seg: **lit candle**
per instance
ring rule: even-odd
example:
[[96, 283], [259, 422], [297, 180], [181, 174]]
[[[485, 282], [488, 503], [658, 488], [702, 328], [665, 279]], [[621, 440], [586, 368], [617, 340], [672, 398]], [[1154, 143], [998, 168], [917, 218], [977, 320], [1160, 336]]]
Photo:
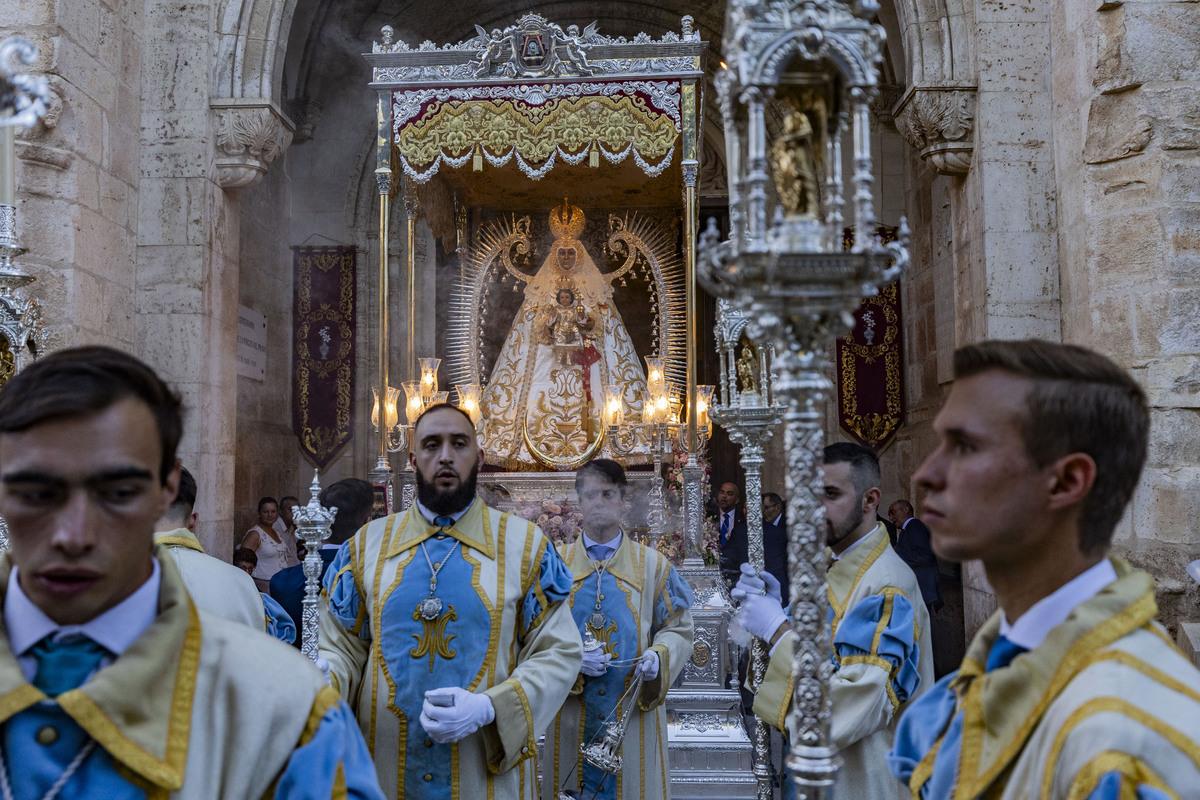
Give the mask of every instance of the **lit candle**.
[[623, 422], [623, 387], [616, 385], [604, 385], [603, 390], [605, 400], [604, 409], [604, 422], [607, 427], [621, 426]]
[[15, 150], [15, 128], [8, 126], [0, 127], [0, 204], [15, 206], [16, 181], [15, 170], [16, 165]]

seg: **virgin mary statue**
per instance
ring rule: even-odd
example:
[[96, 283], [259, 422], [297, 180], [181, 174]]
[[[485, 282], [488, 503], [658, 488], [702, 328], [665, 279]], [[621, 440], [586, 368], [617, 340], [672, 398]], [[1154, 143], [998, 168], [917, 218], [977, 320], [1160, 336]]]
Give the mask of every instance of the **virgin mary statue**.
[[512, 469], [542, 466], [572, 470], [594, 455], [601, 446], [603, 434], [601, 415], [605, 386], [621, 386], [625, 418], [640, 418], [646, 385], [645, 373], [612, 297], [611, 275], [602, 274], [579, 239], [586, 221], [582, 210], [565, 202], [550, 213], [549, 225], [554, 241], [544, 262], [525, 287], [524, 299], [503, 344], [482, 397], [483, 445], [488, 462]]

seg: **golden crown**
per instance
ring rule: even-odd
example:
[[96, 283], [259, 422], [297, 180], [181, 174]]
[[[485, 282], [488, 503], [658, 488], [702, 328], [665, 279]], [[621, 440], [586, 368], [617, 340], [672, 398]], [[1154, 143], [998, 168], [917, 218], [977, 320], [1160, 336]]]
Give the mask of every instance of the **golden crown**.
[[550, 230], [556, 239], [568, 238], [577, 240], [584, 228], [586, 220], [584, 213], [579, 207], [571, 205], [565, 196], [562, 205], [552, 210], [549, 217]]

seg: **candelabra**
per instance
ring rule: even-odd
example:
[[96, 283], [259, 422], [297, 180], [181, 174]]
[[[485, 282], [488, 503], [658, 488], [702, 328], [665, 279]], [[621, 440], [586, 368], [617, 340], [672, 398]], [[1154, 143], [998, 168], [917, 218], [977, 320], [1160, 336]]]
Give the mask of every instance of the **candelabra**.
[[[875, 230], [869, 106], [878, 90], [883, 29], [870, 21], [879, 9], [874, 0], [732, 0], [728, 7], [723, 48], [726, 67], [715, 79], [724, 122], [730, 193], [730, 235], [723, 243], [711, 221], [703, 237], [698, 277], [708, 290], [729, 301], [749, 319], [747, 332], [754, 341], [775, 346], [776, 390], [784, 409], [792, 613], [794, 630], [793, 697], [787, 723], [792, 735], [787, 763], [799, 797], [820, 800], [833, 782], [840, 761], [829, 743], [829, 679], [833, 671], [826, 617], [823, 510], [818, 459], [823, 446], [822, 407], [829, 384], [821, 369], [829, 340], [849, 329], [853, 311], [863, 296], [896, 277], [908, 261], [906, 224], [901, 220], [898, 240], [887, 245], [866, 232]], [[852, 215], [843, 220], [842, 138], [853, 136]], [[768, 147], [766, 109], [773, 102], [782, 113], [782, 131]], [[851, 251], [842, 252], [841, 241], [846, 221], [860, 232]], [[774, 184], [773, 215], [767, 212]]]
[[[781, 409], [771, 394], [772, 376], [769, 367], [769, 346], [762, 347], [756, 357], [752, 345], [744, 343], [740, 359], [736, 355], [737, 345], [748, 321], [725, 300], [718, 300], [717, 348], [721, 367], [720, 402], [712, 407], [712, 418], [728, 432], [731, 440], [740, 446], [740, 459], [746, 478], [748, 555], [750, 564], [761, 573], [765, 568], [761, 495], [761, 472], [764, 462], [763, 449], [782, 420]], [[772, 800], [774, 794], [771, 774], [770, 735], [767, 725], [761, 718], [755, 717], [753, 773], [757, 784], [757, 800]], [[751, 645], [750, 674], [751, 689], [756, 693], [766, 673], [768, 657], [766, 643], [756, 638]], [[739, 376], [743, 382], [739, 391]]]
[[[663, 358], [650, 356], [645, 358], [647, 365], [647, 390], [644, 398], [642, 422], [636, 423], [624, 421], [622, 396], [623, 386], [604, 385], [603, 423], [606, 431], [606, 446], [614, 455], [627, 456], [641, 444], [649, 448], [653, 461], [653, 477], [649, 501], [649, 523], [651, 535], [657, 537], [665, 531], [666, 523], [662, 468], [664, 453], [678, 441], [681, 449], [688, 451], [687, 439], [688, 425], [680, 421], [680, 406], [673, 384], [665, 380]], [[714, 390], [713, 386], [697, 386], [697, 399], [695, 411], [696, 431], [700, 450], [705, 446], [709, 434], [709, 408]], [[688, 541], [688, 554], [699, 553], [699, 542]], [[695, 455], [689, 452], [689, 468]]]
[[321, 547], [331, 534], [331, 527], [337, 513], [337, 507], [325, 508], [318, 501], [321, 490], [317, 469], [310, 486], [311, 497], [306, 507], [293, 506], [293, 519], [296, 525], [297, 536], [304, 542], [306, 550], [304, 564], [305, 592], [302, 604], [302, 619], [301, 623], [302, 653], [315, 662], [318, 656], [318, 636], [320, 579], [322, 570]]

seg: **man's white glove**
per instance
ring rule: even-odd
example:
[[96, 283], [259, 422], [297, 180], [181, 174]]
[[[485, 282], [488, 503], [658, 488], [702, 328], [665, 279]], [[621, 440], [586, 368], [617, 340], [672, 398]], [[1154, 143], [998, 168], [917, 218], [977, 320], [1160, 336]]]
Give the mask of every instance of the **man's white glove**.
[[332, 686], [331, 675], [331, 670], [329, 662], [325, 659], [321, 657], [317, 657], [314, 662], [314, 665], [322, 672], [327, 683]]
[[[771, 595], [767, 584], [764, 580], [743, 574], [731, 592], [732, 598], [739, 602], [735, 619], [745, 630], [769, 643], [780, 626], [788, 620], [779, 600]], [[764, 577], [768, 577], [770, 573], [764, 573]], [[774, 586], [779, 587], [776, 580]]]
[[609, 662], [613, 656], [605, 651], [602, 646], [593, 650], [584, 650], [583, 657], [580, 673], [587, 676], [594, 677], [604, 675], [607, 671]]
[[658, 676], [659, 670], [659, 656], [657, 652], [651, 648], [647, 648], [642, 654], [634, 671], [645, 680], [652, 680]]
[[782, 604], [782, 598], [780, 582], [769, 572], [764, 569], [761, 573], [748, 563], [742, 563], [740, 567], [740, 576], [737, 585], [745, 590], [746, 594], [762, 594], [763, 590], [771, 597]]
[[[445, 687], [426, 691], [421, 714], [419, 720], [432, 739], [442, 744], [457, 742], [495, 720], [495, 711], [491, 699], [485, 694], [471, 692], [458, 687]], [[431, 697], [442, 703], [448, 695], [452, 705], [441, 705], [431, 701]]]

